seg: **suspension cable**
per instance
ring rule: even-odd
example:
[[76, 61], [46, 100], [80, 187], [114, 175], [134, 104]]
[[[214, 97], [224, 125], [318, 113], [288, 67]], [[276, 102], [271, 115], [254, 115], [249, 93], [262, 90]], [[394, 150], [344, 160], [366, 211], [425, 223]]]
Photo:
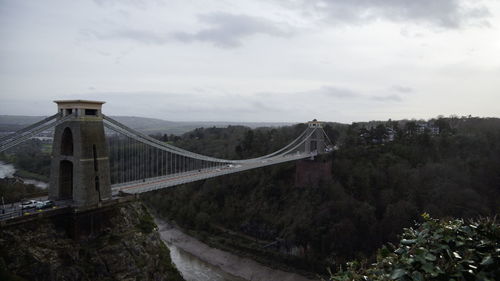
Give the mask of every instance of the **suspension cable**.
[[271, 157], [286, 149], [291, 146], [294, 142], [298, 140], [306, 133], [307, 129], [296, 139], [292, 142], [283, 148], [270, 154], [255, 158], [240, 160], [233, 160], [216, 158], [203, 155], [191, 152], [168, 144], [157, 140], [148, 136], [128, 127], [109, 117], [103, 115], [104, 119], [112, 124], [105, 123], [105, 127], [106, 126], [114, 130], [127, 135], [141, 142], [147, 143], [161, 149], [165, 150], [181, 155], [207, 161], [222, 163], [241, 163], [252, 162]]

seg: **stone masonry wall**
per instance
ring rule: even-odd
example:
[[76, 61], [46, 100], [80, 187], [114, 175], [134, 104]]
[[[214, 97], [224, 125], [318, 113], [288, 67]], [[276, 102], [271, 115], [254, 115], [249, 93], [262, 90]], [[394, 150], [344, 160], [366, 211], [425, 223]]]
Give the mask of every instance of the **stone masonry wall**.
[[311, 160], [307, 159], [305, 160], [301, 160], [296, 163], [295, 186], [300, 187], [316, 187], [323, 181], [328, 181], [332, 179], [332, 163], [331, 159], [321, 159]]

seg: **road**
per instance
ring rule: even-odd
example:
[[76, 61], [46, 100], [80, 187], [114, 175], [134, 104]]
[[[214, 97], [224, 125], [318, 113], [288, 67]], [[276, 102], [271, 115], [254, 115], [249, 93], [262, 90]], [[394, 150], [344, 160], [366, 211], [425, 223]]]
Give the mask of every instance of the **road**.
[[[35, 213], [48, 212], [53, 210], [62, 208], [70, 206], [72, 200], [60, 200], [58, 201], [54, 201], [54, 206], [49, 208], [43, 209], [36, 209], [35, 207], [25, 208], [21, 208], [20, 206], [22, 202], [17, 202], [13, 203], [5, 204], [5, 206], [0, 206], [0, 221], [10, 219], [12, 218]], [[29, 200], [43, 201], [48, 200], [48, 196], [42, 196], [44, 197], [32, 198]]]

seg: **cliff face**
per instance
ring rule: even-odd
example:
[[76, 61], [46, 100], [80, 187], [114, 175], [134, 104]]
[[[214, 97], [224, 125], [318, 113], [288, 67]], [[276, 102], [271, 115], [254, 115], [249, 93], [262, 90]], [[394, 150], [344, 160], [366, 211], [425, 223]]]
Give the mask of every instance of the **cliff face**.
[[168, 248], [164, 245], [156, 231], [156, 226], [145, 207], [140, 202], [131, 202], [115, 207], [106, 220], [109, 225], [98, 233], [77, 241], [69, 237], [64, 225], [54, 220], [47, 219], [4, 228], [0, 230], [0, 276], [20, 277], [26, 280], [129, 280], [183, 280], [171, 262]]

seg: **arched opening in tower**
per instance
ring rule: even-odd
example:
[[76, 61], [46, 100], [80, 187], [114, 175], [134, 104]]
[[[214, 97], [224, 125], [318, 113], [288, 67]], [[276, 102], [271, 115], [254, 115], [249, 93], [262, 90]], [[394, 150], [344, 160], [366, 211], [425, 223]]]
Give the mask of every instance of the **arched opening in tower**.
[[65, 128], [62, 135], [61, 146], [61, 155], [72, 156], [73, 154], [73, 137], [70, 128]]
[[59, 181], [59, 199], [72, 199], [73, 197], [73, 163], [70, 161], [64, 160], [60, 162]]

